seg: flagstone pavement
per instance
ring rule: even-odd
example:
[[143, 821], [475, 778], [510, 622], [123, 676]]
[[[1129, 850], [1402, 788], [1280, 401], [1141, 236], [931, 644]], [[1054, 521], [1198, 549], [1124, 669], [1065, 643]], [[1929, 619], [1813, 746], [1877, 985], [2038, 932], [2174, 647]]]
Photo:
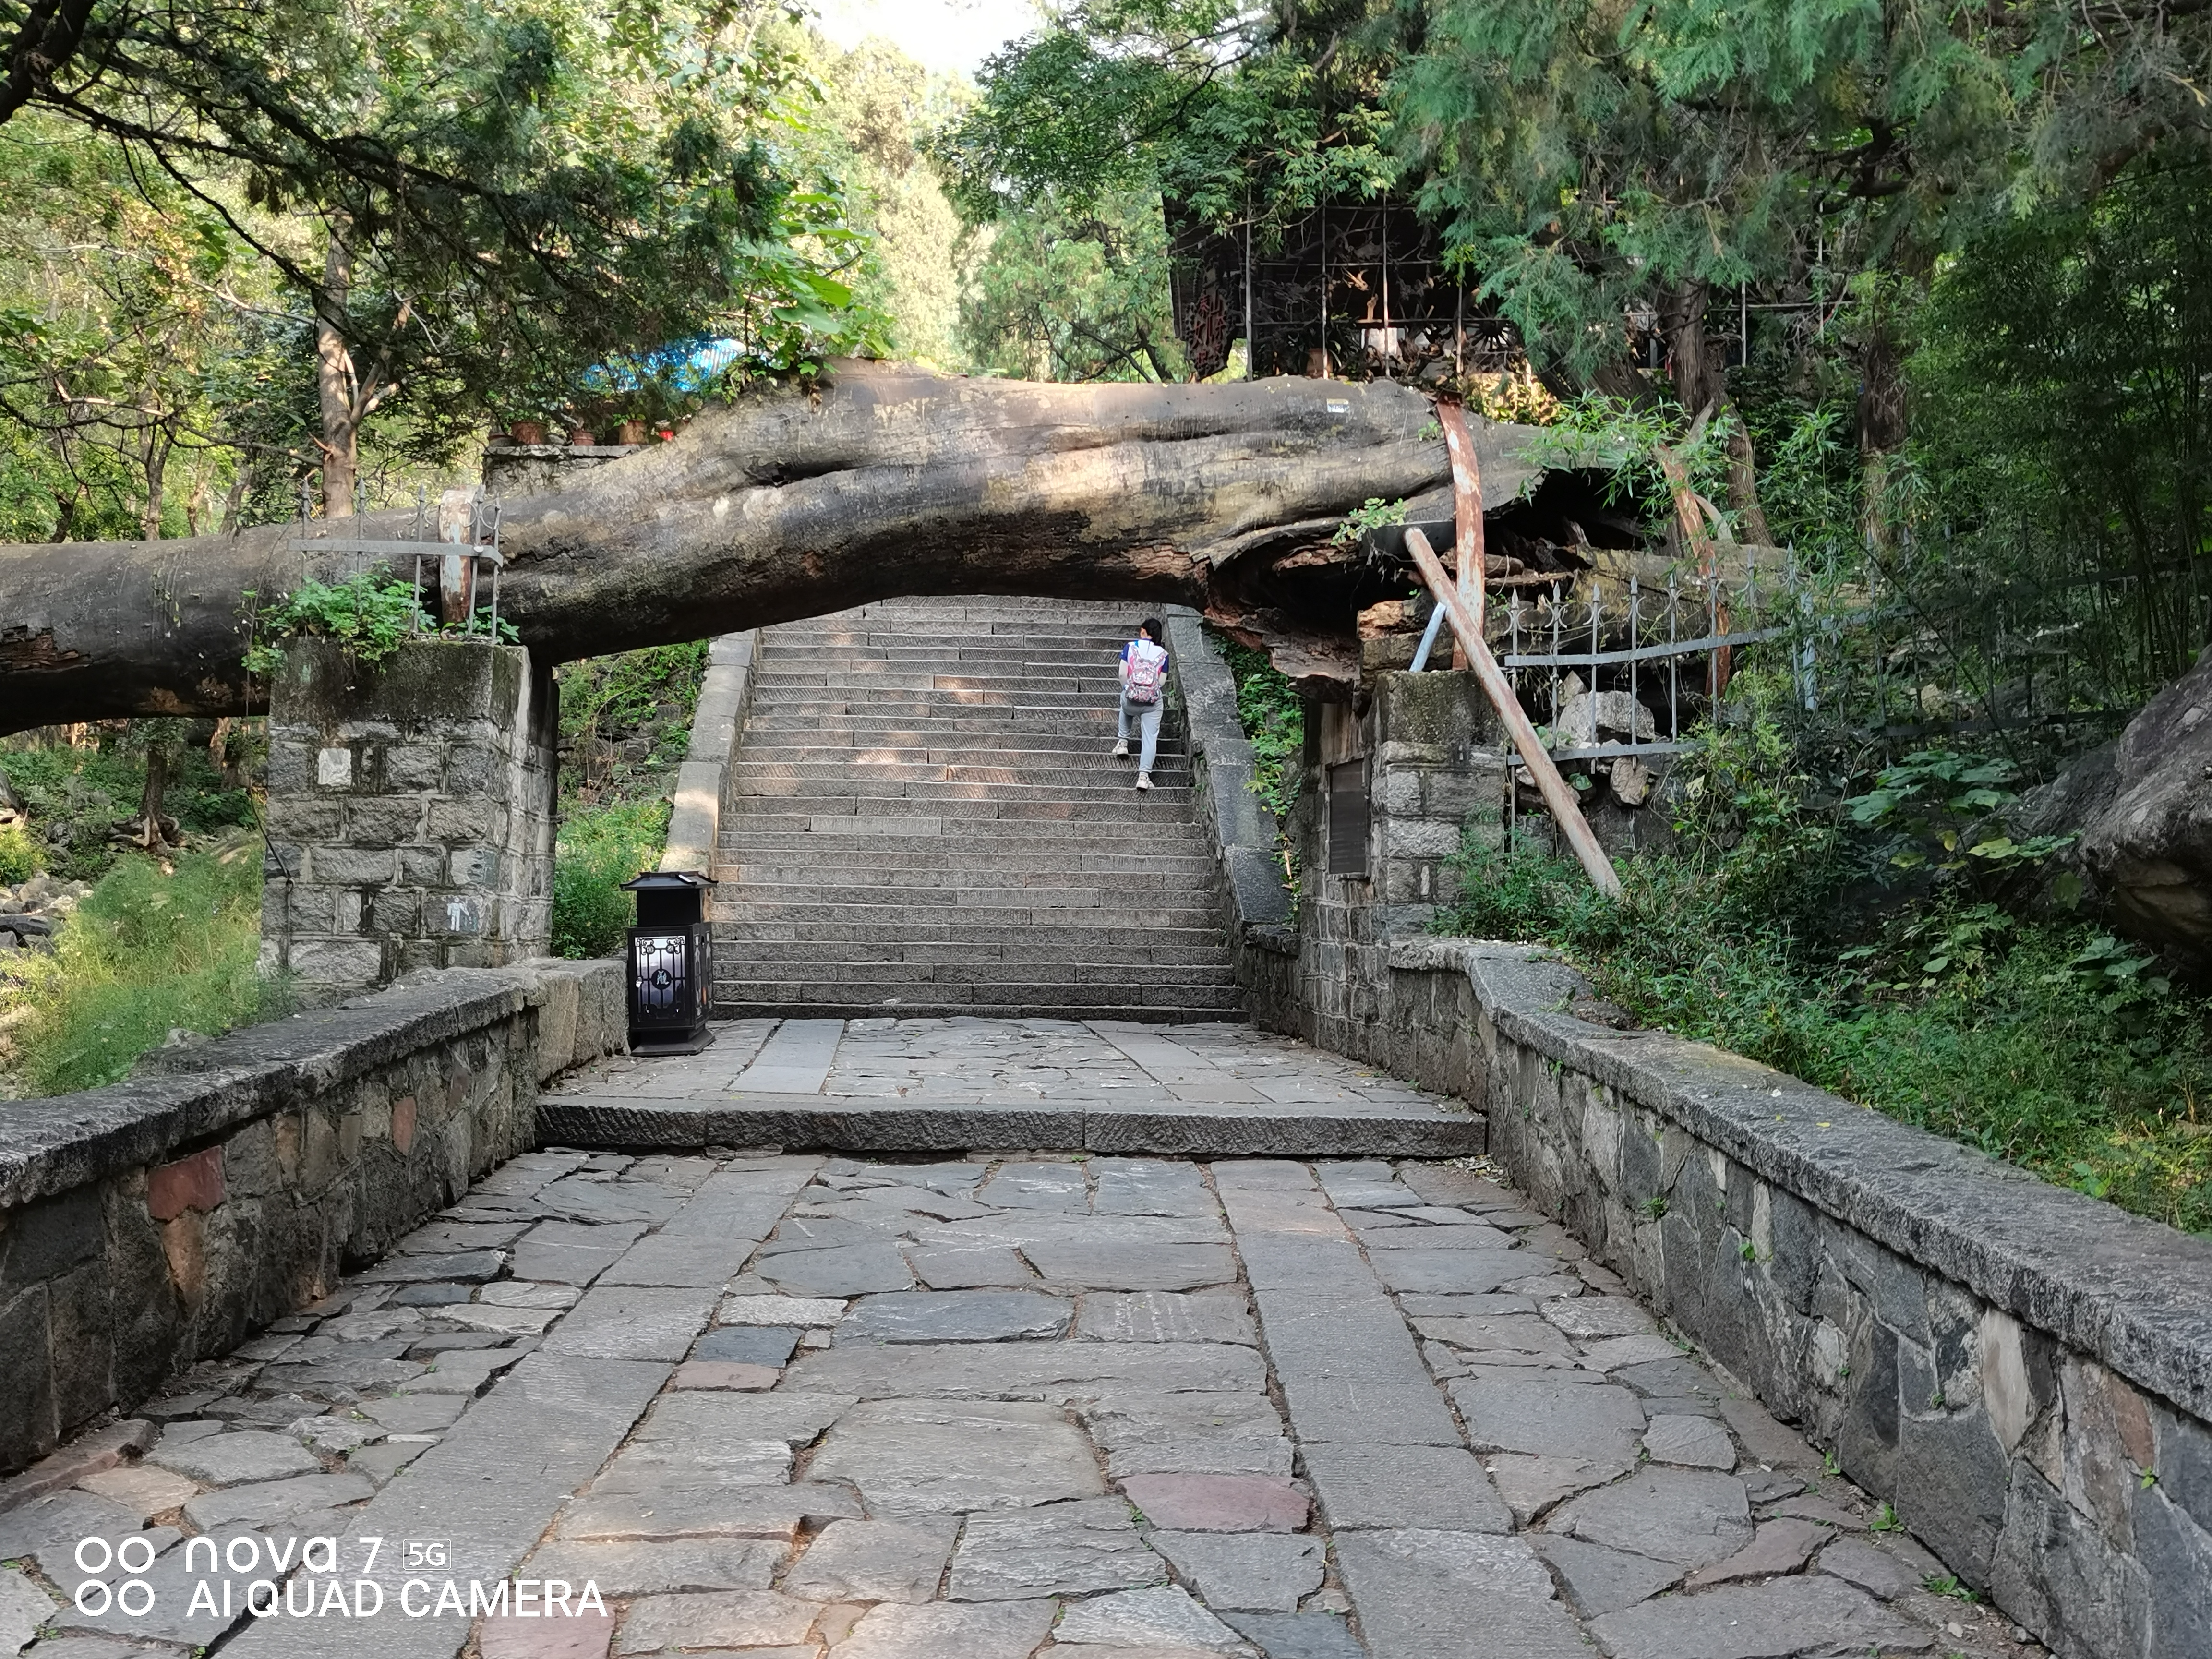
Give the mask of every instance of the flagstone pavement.
[[[826, 1155], [634, 1156], [550, 1149], [515, 1158], [331, 1294], [1, 1490], [0, 1652], [93, 1659], [213, 1648], [240, 1659], [574, 1659], [696, 1652], [788, 1659], [1755, 1659], [1769, 1655], [2033, 1653], [1991, 1610], [1951, 1595], [1942, 1568], [1797, 1437], [1680, 1340], [1480, 1160], [1152, 1159], [1045, 1152], [865, 1160]], [[1011, 1029], [962, 1038], [1015, 1091], [1088, 1055], [1133, 1092], [1169, 1096], [1145, 1066]], [[1402, 1105], [1416, 1092], [1273, 1039], [1244, 1071], [1270, 1100], [1369, 1086]], [[835, 1065], [855, 1088], [898, 1088], [953, 1022], [889, 1022]], [[721, 1070], [760, 1065], [769, 1033]]]

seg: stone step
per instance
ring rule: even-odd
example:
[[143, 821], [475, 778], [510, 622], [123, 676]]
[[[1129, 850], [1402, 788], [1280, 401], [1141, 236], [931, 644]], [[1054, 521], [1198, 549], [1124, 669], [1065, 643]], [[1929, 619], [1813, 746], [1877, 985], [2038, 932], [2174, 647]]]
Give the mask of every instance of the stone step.
[[[1085, 766], [1005, 765], [982, 763], [872, 762], [865, 763], [830, 763], [743, 762], [734, 769], [734, 793], [763, 797], [786, 794], [929, 799], [942, 792], [963, 798], [1016, 800], [1036, 799], [1091, 799], [1105, 793], [1135, 793], [1136, 766], [1131, 762], [1103, 755]], [[1152, 774], [1157, 789], [1188, 787], [1189, 778], [1169, 775], [1157, 757]]]
[[1212, 941], [1194, 945], [1156, 945], [1152, 934], [1137, 929], [1113, 934], [1103, 930], [1024, 930], [1018, 936], [966, 942], [926, 940], [906, 943], [872, 940], [799, 939], [777, 941], [762, 939], [741, 928], [716, 935], [716, 972], [737, 978], [739, 963], [754, 963], [780, 969], [786, 964], [847, 962], [854, 958], [856, 941], [876, 947], [872, 960], [916, 963], [997, 963], [1022, 965], [1033, 973], [1042, 964], [1073, 964], [1124, 977], [1131, 968], [1218, 968], [1228, 960], [1225, 945]]
[[1073, 883], [1103, 896], [1125, 892], [1182, 894], [1194, 899], [1212, 890], [1205, 870], [1188, 867], [1075, 872], [1050, 860], [1033, 860], [1029, 869], [1011, 870], [986, 854], [929, 863], [914, 861], [888, 864], [859, 857], [839, 862], [793, 860], [779, 862], [749, 855], [718, 866], [714, 878], [727, 886], [741, 886], [749, 891], [798, 885], [864, 887], [887, 890], [895, 896], [909, 890], [932, 890], [949, 885], [963, 887], [989, 885], [1013, 893], [1040, 887], [1065, 887]]
[[[717, 950], [725, 948], [721, 941], [744, 939], [773, 944], [808, 942], [878, 944], [885, 946], [934, 944], [985, 948], [1042, 939], [1054, 951], [1087, 952], [1111, 948], [1132, 931], [1117, 917], [1108, 922], [1094, 917], [1085, 923], [1011, 932], [995, 923], [934, 918], [902, 920], [878, 918], [804, 923], [783, 920], [756, 920], [726, 922], [716, 918]], [[1185, 927], [1157, 926], [1143, 930], [1143, 937], [1161, 950], [1196, 950], [1224, 945], [1220, 927], [1211, 923]]]
[[832, 1016], [850, 1012], [1152, 1018], [1237, 1018], [1243, 1010], [1219, 919], [1217, 867], [1195, 813], [1190, 763], [1176, 716], [1165, 720], [1152, 792], [1137, 791], [1133, 763], [1112, 757], [1119, 685], [1114, 665], [1140, 611], [1075, 601], [897, 600], [767, 630], [721, 833], [714, 898], [719, 1012]]
[[[1190, 790], [1165, 784], [1149, 792], [1134, 789], [1088, 792], [1091, 798], [1078, 801], [1043, 793], [1031, 799], [997, 799], [985, 794], [960, 794], [943, 787], [933, 796], [846, 794], [842, 796], [745, 795], [733, 815], [734, 833], [743, 834], [742, 821], [753, 817], [803, 817], [808, 823], [842, 817], [854, 819], [859, 829], [884, 825], [883, 833], [895, 834], [900, 819], [916, 824], [959, 822], [1084, 822], [1133, 835], [1152, 822], [1164, 825], [1188, 824]], [[910, 828], [908, 833], [933, 834], [934, 829]]]
[[1218, 987], [1164, 987], [1148, 994], [1131, 988], [1073, 981], [1032, 984], [1007, 995], [1009, 988], [952, 985], [884, 988], [881, 995], [833, 981], [716, 982], [713, 997], [715, 1018], [762, 1018], [973, 1017], [1156, 1021], [1235, 1020], [1243, 1017], [1241, 994], [1232, 983]]
[[858, 839], [832, 847], [799, 845], [767, 848], [757, 840], [728, 842], [726, 855], [718, 860], [717, 881], [732, 882], [761, 878], [770, 870], [835, 871], [841, 880], [854, 871], [878, 871], [882, 881], [894, 883], [918, 875], [960, 872], [1019, 884], [1041, 873], [1083, 883], [1128, 874], [1182, 879], [1198, 890], [1212, 890], [1214, 861], [1203, 852], [1104, 852], [1070, 848], [1014, 851], [996, 844], [978, 849], [957, 841], [932, 842], [910, 837], [874, 841]]
[[986, 921], [1001, 929], [1101, 927], [1101, 917], [1109, 914], [1119, 925], [1130, 929], [1210, 927], [1219, 937], [1218, 915], [1211, 907], [1139, 903], [1107, 907], [1035, 902], [1024, 905], [948, 902], [938, 905], [872, 903], [860, 897], [809, 896], [790, 889], [791, 896], [771, 900], [748, 896], [741, 903], [717, 901], [711, 915], [718, 930], [786, 921], [803, 928], [819, 923], [890, 926], [923, 924], [950, 926], [956, 916], [971, 923]]
[[832, 903], [868, 907], [878, 911], [905, 911], [920, 917], [946, 910], [964, 911], [982, 918], [1001, 918], [1008, 912], [1064, 912], [1092, 924], [1101, 911], [1115, 912], [1128, 904], [1153, 913], [1180, 909], [1209, 920], [1216, 910], [1212, 894], [1185, 889], [1136, 893], [1103, 891], [1096, 886], [1037, 884], [1015, 887], [974, 878], [928, 887], [915, 880], [894, 885], [873, 886], [815, 878], [793, 883], [745, 882], [715, 890], [715, 914], [736, 915], [740, 906], [762, 916], [779, 906]]
[[718, 984], [773, 978], [831, 981], [853, 987], [896, 987], [906, 984], [956, 987], [1028, 988], [1044, 982], [1088, 986], [1096, 1000], [1118, 1000], [1104, 993], [1130, 988], [1205, 988], [1220, 982], [1222, 963], [1115, 963], [1071, 962], [1053, 964], [986, 958], [878, 960], [811, 959], [801, 962], [717, 962], [714, 977]]

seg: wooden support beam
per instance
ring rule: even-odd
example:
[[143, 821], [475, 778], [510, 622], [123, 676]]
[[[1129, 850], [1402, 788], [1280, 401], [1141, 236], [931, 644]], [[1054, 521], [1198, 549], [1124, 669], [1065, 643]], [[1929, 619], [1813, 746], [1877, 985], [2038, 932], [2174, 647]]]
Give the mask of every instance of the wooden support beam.
[[1574, 792], [1559, 771], [1482, 637], [1481, 632], [1422, 532], [1409, 526], [1404, 541], [1423, 577], [1459, 641], [1461, 647], [1499, 714], [1548, 807], [1594, 885], [1609, 897], [1619, 898], [1623, 892], [1618, 874], [1583, 814]]

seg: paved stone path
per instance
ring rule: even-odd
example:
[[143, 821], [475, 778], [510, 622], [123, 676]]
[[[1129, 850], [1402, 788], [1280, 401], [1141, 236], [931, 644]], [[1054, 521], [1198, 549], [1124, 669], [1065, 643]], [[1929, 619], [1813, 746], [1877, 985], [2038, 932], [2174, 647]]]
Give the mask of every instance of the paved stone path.
[[875, 1018], [749, 1019], [718, 1023], [713, 1048], [684, 1059], [606, 1061], [565, 1079], [540, 1107], [546, 1134], [601, 1146], [827, 1145], [878, 1152], [1054, 1146], [1121, 1152], [1450, 1155], [1481, 1146], [1481, 1120], [1458, 1102], [1412, 1087], [1344, 1059], [1238, 1023], [1149, 1024], [1115, 1020]]
[[[701, 1651], [774, 1659], [1723, 1659], [1834, 1653], [2021, 1654], [2001, 1620], [1923, 1586], [1939, 1569], [1796, 1438], [1668, 1336], [1557, 1227], [1528, 1210], [1478, 1161], [1172, 1160], [1036, 1154], [897, 1161], [793, 1155], [643, 1157], [549, 1151], [515, 1158], [331, 1297], [187, 1377], [131, 1423], [98, 1431], [1, 1492], [0, 1653], [52, 1616], [36, 1659], [107, 1659], [214, 1644], [242, 1659], [573, 1659]], [[822, 1066], [854, 1090], [928, 1085], [945, 1060], [926, 1034], [856, 1028], [838, 1044], [729, 1046], [702, 1073]], [[1141, 1035], [1002, 1032], [993, 1066], [1008, 1091], [1160, 1079]], [[1180, 1037], [1263, 1092], [1369, 1087], [1356, 1069], [1303, 1050], [1179, 1028]], [[122, 1549], [155, 1607], [134, 1618], [110, 1604], [128, 1575], [104, 1558]]]

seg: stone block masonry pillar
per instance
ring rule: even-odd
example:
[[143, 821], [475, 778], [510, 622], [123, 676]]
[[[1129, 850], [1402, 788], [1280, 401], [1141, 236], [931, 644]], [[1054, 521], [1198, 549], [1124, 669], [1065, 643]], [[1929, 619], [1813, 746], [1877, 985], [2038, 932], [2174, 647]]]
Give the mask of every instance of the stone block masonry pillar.
[[370, 667], [325, 641], [292, 643], [271, 688], [262, 963], [264, 974], [288, 975], [301, 1002], [314, 1006], [382, 985], [416, 968], [499, 965], [546, 953], [550, 941], [557, 729], [556, 691], [550, 674], [520, 647], [478, 641], [415, 641]]

